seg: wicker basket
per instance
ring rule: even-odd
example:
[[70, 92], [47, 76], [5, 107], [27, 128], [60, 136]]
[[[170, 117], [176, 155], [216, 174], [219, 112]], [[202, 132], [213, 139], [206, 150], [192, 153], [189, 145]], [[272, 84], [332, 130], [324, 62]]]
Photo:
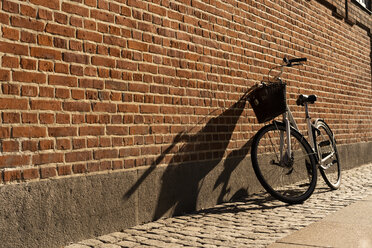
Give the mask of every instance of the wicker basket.
[[273, 119], [286, 111], [286, 83], [261, 83], [250, 92], [248, 96], [248, 99], [252, 107], [257, 118], [259, 123], [267, 122]]

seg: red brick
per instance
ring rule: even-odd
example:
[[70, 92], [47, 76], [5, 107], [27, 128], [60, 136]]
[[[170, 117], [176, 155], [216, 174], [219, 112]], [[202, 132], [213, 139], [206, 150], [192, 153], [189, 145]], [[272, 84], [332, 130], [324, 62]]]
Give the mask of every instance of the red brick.
[[17, 181], [21, 180], [21, 171], [19, 170], [6, 170], [3, 172], [4, 178], [4, 182], [8, 182]]
[[70, 97], [70, 91], [69, 89], [61, 88], [57, 88], [55, 92], [55, 97], [58, 98], [66, 99]]
[[104, 82], [103, 80], [93, 79], [79, 79], [79, 86], [82, 88], [86, 88], [103, 89], [104, 87]]
[[3, 0], [2, 3], [2, 9], [7, 12], [14, 13], [18, 14], [19, 12], [19, 4], [17, 4], [17, 3], [5, 0]]
[[15, 41], [19, 40], [20, 36], [20, 33], [18, 29], [11, 28], [7, 27], [2, 27], [2, 37], [7, 38], [5, 39], [15, 40]]
[[38, 150], [38, 142], [30, 140], [27, 140], [22, 142], [22, 151], [29, 151], [34, 152]]
[[71, 37], [71, 38], [75, 36], [75, 29], [64, 25], [61, 25], [49, 23], [46, 26], [46, 32], [56, 35], [59, 35], [67, 37]]
[[75, 127], [48, 127], [48, 133], [50, 137], [62, 137], [73, 136], [77, 136], [77, 128]]
[[10, 71], [6, 70], [0, 70], [0, 81], [9, 81], [10, 79]]
[[[2, 58], [2, 65], [3, 67], [14, 68], [18, 68], [20, 63], [20, 62], [19, 58], [16, 57], [4, 56]], [[9, 81], [9, 76], [8, 77], [7, 81], [8, 79]], [[6, 80], [1, 80], [4, 81]], [[9, 74], [9, 72], [7, 73]]]
[[101, 43], [103, 39], [103, 35], [95, 32], [83, 30], [78, 30], [77, 33], [77, 37], [78, 39], [94, 41], [94, 42]]
[[14, 71], [13, 74], [13, 80], [15, 81], [32, 83], [45, 84], [46, 82], [46, 76], [44, 73], [32, 72], [18, 71]]
[[89, 151], [80, 151], [76, 152], [76, 151], [74, 152], [66, 153], [65, 158], [66, 162], [72, 162], [87, 161], [92, 160], [92, 153]]
[[122, 125], [118, 126], [107, 126], [106, 128], [108, 136], [109, 135], [128, 135], [129, 133], [129, 128], [127, 126], [123, 126]]
[[99, 160], [101, 159], [116, 158], [118, 157], [118, 150], [114, 149], [101, 149], [99, 150], [95, 150], [94, 153], [94, 159]]
[[84, 64], [88, 64], [89, 62], [89, 56], [82, 54], [72, 53], [68, 52], [64, 52], [63, 55], [63, 60], [66, 62], [72, 62]]
[[62, 10], [68, 13], [73, 14], [79, 15], [85, 17], [89, 17], [89, 9], [84, 7], [80, 5], [75, 4], [66, 2], [62, 2]]
[[20, 87], [19, 85], [11, 84], [3, 84], [2, 87], [3, 94], [12, 95], [18, 95], [16, 96], [20, 95]]
[[45, 179], [53, 177], [56, 177], [57, 176], [57, 172], [55, 167], [44, 167], [40, 169], [40, 178]]
[[104, 135], [104, 127], [102, 126], [86, 126], [84, 127], [80, 127], [79, 130], [79, 135], [82, 136], [90, 136], [88, 135], [95, 136]]
[[53, 110], [55, 111], [62, 110], [61, 106], [61, 102], [60, 101], [52, 100], [31, 100], [30, 104], [32, 110]]
[[98, 66], [103, 66], [108, 67], [115, 68], [115, 60], [110, 58], [101, 57], [95, 56], [93, 56], [92, 59], [92, 64]]
[[38, 20], [33, 19], [29, 18], [25, 18], [17, 16], [12, 16], [11, 19], [11, 24], [15, 27], [17, 27], [29, 29], [40, 32], [44, 30], [44, 23]]
[[24, 169], [22, 172], [22, 178], [25, 180], [38, 179], [39, 177], [39, 170], [35, 168], [31, 168], [29, 169]]
[[54, 88], [50, 87], [39, 87], [39, 96], [42, 97], [54, 98], [54, 92], [55, 92]]
[[32, 18], [36, 18], [37, 14], [37, 9], [34, 8], [28, 5], [20, 5], [20, 13], [25, 16], [28, 16]]
[[53, 72], [54, 70], [54, 63], [50, 61], [48, 61], [40, 60], [42, 61], [38, 61], [38, 65], [39, 71]]
[[54, 141], [52, 140], [40, 140], [39, 143], [39, 149], [42, 150], [49, 150], [54, 148]]
[[57, 37], [54, 37], [53, 40], [53, 44], [55, 48], [58, 48], [67, 49], [67, 47], [68, 41], [65, 39]]
[[27, 110], [28, 106], [28, 100], [26, 99], [22, 99], [4, 98], [0, 98], [0, 109], [11, 110], [9, 109], [20, 110]]
[[92, 18], [106, 22], [114, 23], [114, 15], [112, 13], [104, 11], [101, 11], [96, 9], [92, 9], [91, 12], [91, 18]]
[[61, 165], [63, 166], [59, 166], [58, 165], [57, 170], [59, 176], [71, 175], [72, 173], [72, 169], [71, 165]]
[[131, 49], [141, 51], [147, 51], [148, 49], [148, 44], [141, 42], [133, 40], [129, 40], [128, 43], [128, 48]]
[[146, 126], [133, 126], [131, 127], [130, 128], [130, 132], [128, 132], [132, 135], [145, 135], [149, 133], [149, 128]]
[[18, 152], [19, 150], [19, 143], [18, 141], [10, 140], [5, 140], [4, 142], [4, 140], [0, 143], [2, 143], [2, 152]]
[[37, 60], [31, 59], [29, 59], [21, 58], [21, 68], [25, 69], [34, 70], [36, 69]]
[[28, 55], [28, 47], [27, 45], [23, 45], [12, 43], [11, 43], [0, 41], [0, 52], [6, 53], [7, 54], [24, 55]]
[[33, 124], [38, 123], [38, 117], [36, 113], [22, 113], [21, 118], [22, 116], [22, 123], [26, 123], [30, 124], [33, 123], [35, 123]]
[[8, 127], [0, 127], [0, 138], [9, 138], [10, 136], [10, 128]]
[[48, 35], [40, 34], [37, 37], [38, 43], [39, 45], [50, 46], [50, 48], [53, 44], [53, 37]]
[[52, 85], [58, 85], [72, 87], [77, 87], [77, 79], [76, 77], [66, 76], [53, 75], [49, 75], [49, 84]]
[[56, 144], [56, 148], [59, 150], [67, 150], [71, 149], [71, 140], [69, 139], [57, 139]]
[[38, 17], [43, 20], [52, 20], [53, 18], [53, 12], [49, 10], [45, 9], [40, 9], [42, 8], [38, 9]]
[[106, 103], [96, 102], [92, 104], [92, 108], [94, 112], [102, 112], [115, 113], [116, 111], [116, 105], [111, 103]]
[[72, 99], [77, 100], [81, 100], [85, 99], [85, 94], [84, 90], [76, 89], [76, 90], [74, 89], [72, 90], [71, 91], [71, 95]]
[[34, 138], [45, 137], [46, 135], [46, 129], [45, 127], [29, 126], [17, 126], [12, 128], [12, 137], [15, 138], [19, 138], [23, 137], [26, 138]]
[[37, 36], [34, 34], [26, 31], [22, 31], [21, 34], [21, 38], [19, 39], [23, 42], [30, 43], [36, 43]]
[[30, 2], [36, 5], [40, 5], [51, 9], [58, 10], [60, 6], [60, 0], [30, 0]]
[[14, 167], [18, 166], [29, 165], [30, 161], [30, 156], [28, 155], [2, 155], [4, 156], [0, 156], [0, 168]]
[[50, 124], [54, 123], [54, 114], [46, 113], [40, 113], [39, 115], [39, 119], [41, 124]]
[[75, 101], [77, 102], [64, 102], [63, 105], [63, 110], [68, 111], [88, 112], [89, 112], [91, 108], [91, 104], [87, 102], [81, 102]]
[[20, 114], [18, 113], [2, 113], [3, 124], [4, 123], [20, 123], [21, 117], [20, 119]]
[[21, 96], [29, 96], [33, 97], [37, 96], [38, 92], [38, 88], [34, 86], [28, 85], [23, 85], [21, 88]]
[[46, 164], [53, 163], [59, 163], [63, 162], [63, 154], [59, 153], [56, 153], [52, 152], [54, 153], [49, 153], [37, 154], [32, 157], [32, 163], [36, 165]]
[[61, 60], [62, 58], [62, 53], [59, 51], [54, 49], [35, 47], [31, 47], [30, 50], [30, 55], [37, 58], [51, 59], [56, 60]]
[[76, 174], [81, 174], [86, 172], [87, 170], [87, 169], [85, 164], [74, 164], [73, 167], [73, 172]]
[[65, 114], [57, 113], [56, 116], [56, 123], [59, 124], [70, 124], [71, 122], [70, 114]]

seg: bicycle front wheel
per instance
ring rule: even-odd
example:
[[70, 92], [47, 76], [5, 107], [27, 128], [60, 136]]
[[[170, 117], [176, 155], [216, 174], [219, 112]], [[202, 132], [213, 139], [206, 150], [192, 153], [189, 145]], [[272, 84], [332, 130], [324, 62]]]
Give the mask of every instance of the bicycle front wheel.
[[275, 198], [284, 202], [292, 204], [301, 203], [310, 197], [316, 186], [317, 177], [316, 164], [311, 147], [300, 133], [292, 128], [289, 136], [291, 141], [291, 155], [288, 154], [286, 129], [284, 123], [275, 123], [266, 126], [259, 130], [253, 139], [251, 153], [252, 164], [256, 175], [262, 186]]
[[327, 185], [332, 189], [338, 189], [341, 183], [341, 169], [340, 165], [338, 152], [336, 146], [336, 142], [333, 134], [331, 130], [327, 124], [322, 120], [318, 120], [315, 124], [316, 129], [315, 133], [316, 147], [318, 153], [319, 163], [319, 169], [322, 176]]

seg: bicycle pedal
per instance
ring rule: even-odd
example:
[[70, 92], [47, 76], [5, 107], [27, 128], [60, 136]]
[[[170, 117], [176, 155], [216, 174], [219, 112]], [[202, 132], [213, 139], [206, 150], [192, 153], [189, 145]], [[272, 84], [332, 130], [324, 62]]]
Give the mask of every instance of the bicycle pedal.
[[330, 141], [328, 140], [324, 141], [323, 141], [318, 144], [319, 147], [324, 147], [330, 145]]
[[327, 152], [329, 153], [325, 153], [321, 154], [323, 160], [324, 157], [325, 158], [331, 154], [331, 152]]

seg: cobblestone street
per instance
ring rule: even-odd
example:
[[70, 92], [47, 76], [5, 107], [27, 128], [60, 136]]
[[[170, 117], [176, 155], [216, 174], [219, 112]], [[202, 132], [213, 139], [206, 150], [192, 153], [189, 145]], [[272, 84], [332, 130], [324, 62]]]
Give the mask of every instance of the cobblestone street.
[[91, 239], [80, 241], [65, 248], [90, 248], [153, 247], [264, 247], [293, 232], [320, 220], [326, 216], [372, 194], [372, 163], [347, 171], [343, 171], [341, 188], [336, 191], [330, 191], [319, 174], [317, 187], [311, 198], [301, 205], [288, 205], [270, 198], [267, 194], [251, 196], [241, 201], [222, 204], [213, 208], [187, 215], [164, 219], [130, 228], [121, 232], [117, 232]]

